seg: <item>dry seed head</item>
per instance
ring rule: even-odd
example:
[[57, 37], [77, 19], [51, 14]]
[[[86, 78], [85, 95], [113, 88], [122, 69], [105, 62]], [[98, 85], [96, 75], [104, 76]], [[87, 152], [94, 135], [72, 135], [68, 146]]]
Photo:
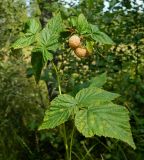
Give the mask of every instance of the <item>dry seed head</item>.
[[69, 40], [69, 44], [70, 48], [74, 49], [78, 47], [80, 44], [80, 38], [76, 35], [74, 35], [70, 37]]

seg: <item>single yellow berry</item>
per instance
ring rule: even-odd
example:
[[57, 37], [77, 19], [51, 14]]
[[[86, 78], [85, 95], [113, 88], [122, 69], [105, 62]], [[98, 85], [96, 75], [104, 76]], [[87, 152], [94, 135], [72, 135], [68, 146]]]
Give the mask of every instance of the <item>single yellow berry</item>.
[[70, 48], [74, 49], [78, 47], [80, 44], [80, 38], [76, 35], [74, 35], [70, 37], [69, 40], [69, 44]]
[[85, 48], [81, 48], [79, 47], [74, 50], [76, 51], [74, 51], [76, 55], [80, 58], [86, 57], [87, 55], [87, 50]]

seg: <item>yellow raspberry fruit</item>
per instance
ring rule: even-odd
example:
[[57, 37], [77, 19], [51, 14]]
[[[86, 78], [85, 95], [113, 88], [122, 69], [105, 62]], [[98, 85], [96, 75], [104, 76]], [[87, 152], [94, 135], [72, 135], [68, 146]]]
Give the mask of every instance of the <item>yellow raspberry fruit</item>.
[[80, 58], [86, 57], [87, 55], [87, 50], [85, 48], [81, 48], [79, 47], [74, 50], [76, 51], [74, 51], [76, 55]]
[[80, 44], [80, 38], [76, 35], [74, 35], [70, 37], [69, 40], [69, 44], [70, 48], [74, 49], [78, 47]]

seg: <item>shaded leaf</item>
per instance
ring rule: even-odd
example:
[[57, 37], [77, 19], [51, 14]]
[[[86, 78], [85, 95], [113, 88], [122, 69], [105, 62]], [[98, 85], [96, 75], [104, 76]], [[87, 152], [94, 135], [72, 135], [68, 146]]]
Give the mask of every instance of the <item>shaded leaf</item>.
[[105, 84], [107, 79], [106, 74], [107, 73], [102, 73], [104, 74], [101, 74], [95, 77], [91, 78], [92, 79], [81, 84], [79, 84], [75, 86], [74, 87], [71, 93], [71, 95], [75, 96], [81, 89], [91, 87], [96, 87], [100, 88]]
[[109, 9], [113, 8], [118, 2], [119, 4], [119, 1], [117, 0], [112, 0], [114, 1], [110, 1], [109, 4]]
[[50, 109], [47, 110], [45, 114], [43, 122], [39, 129], [46, 129], [53, 128], [67, 121], [72, 112], [76, 106], [77, 104], [76, 100], [71, 96], [69, 95], [64, 94], [60, 95], [54, 99], [51, 103]]
[[127, 109], [125, 107], [116, 105], [117, 104], [109, 103], [105, 104], [101, 103], [103, 104], [93, 104], [86, 109], [81, 110], [76, 113], [75, 120], [75, 124], [77, 128], [84, 136], [89, 137], [96, 135], [101, 136], [109, 137], [118, 139], [128, 143], [131, 146], [135, 149], [135, 145], [132, 138], [129, 121], [129, 117]]
[[90, 24], [91, 32], [92, 33], [96, 33], [100, 30], [99, 29], [96, 25]]
[[43, 50], [42, 50], [44, 62], [47, 62], [49, 60], [50, 62], [53, 58], [52, 52], [51, 54], [47, 49], [43, 48]]
[[26, 73], [27, 78], [30, 78], [33, 74], [33, 69], [31, 68], [27, 68]]
[[38, 83], [40, 79], [42, 69], [44, 64], [43, 59], [42, 53], [37, 50], [33, 50], [32, 53], [31, 58], [31, 62], [34, 74], [36, 82]]
[[35, 51], [40, 52], [42, 53], [43, 59], [46, 64], [49, 59], [50, 62], [53, 58], [52, 52], [51, 54], [47, 49], [48, 48], [42, 47], [38, 48], [36, 48]]
[[75, 86], [74, 87], [72, 91], [72, 92], [69, 93], [73, 96], [75, 96], [81, 89], [89, 87], [89, 82], [87, 82], [89, 81], [85, 82], [81, 84], [79, 84]]
[[92, 87], [96, 87], [100, 88], [105, 84], [107, 79], [106, 74], [107, 73], [102, 73], [104, 74], [100, 74], [100, 75], [95, 77], [91, 79], [89, 83], [91, 84], [88, 86]]
[[114, 43], [108, 35], [103, 32], [99, 31], [96, 32], [92, 34], [91, 35], [92, 39], [96, 41], [97, 42], [101, 43], [102, 44], [106, 44], [113, 45]]

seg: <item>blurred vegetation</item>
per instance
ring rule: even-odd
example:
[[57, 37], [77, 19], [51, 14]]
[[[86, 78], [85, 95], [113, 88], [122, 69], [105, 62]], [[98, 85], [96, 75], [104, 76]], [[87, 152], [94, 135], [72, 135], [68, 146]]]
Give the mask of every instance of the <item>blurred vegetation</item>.
[[[98, 26], [101, 30], [105, 32], [112, 38], [115, 43], [114, 47], [96, 45], [94, 53], [87, 59], [80, 60], [73, 56], [73, 53], [67, 54], [65, 47], [62, 53], [57, 51], [55, 62], [60, 66], [61, 72], [65, 72], [65, 77], [63, 77], [63, 92], [68, 92], [78, 83], [82, 82], [100, 73], [107, 72], [108, 78], [105, 88], [111, 91], [121, 94], [121, 97], [117, 100], [119, 104], [125, 105], [130, 111], [132, 131], [137, 148], [135, 151], [125, 143], [102, 137], [94, 137], [87, 140], [76, 131], [73, 148], [73, 159], [102, 160], [143, 160], [144, 154], [144, 79], [144, 19], [144, 12], [139, 10], [140, 6], [132, 7], [130, 1], [123, 1], [122, 6], [114, 7], [118, 1], [111, 3], [109, 8], [111, 12], [107, 11], [103, 13], [103, 1], [99, 0], [88, 0], [83, 2], [75, 8], [65, 9], [55, 1], [40, 0], [37, 2], [31, 0], [31, 16], [38, 16], [43, 26], [52, 15], [52, 14], [60, 10], [64, 20], [73, 15], [77, 15], [82, 12], [90, 22]], [[19, 1], [8, 0], [6, 1], [0, 1], [0, 32], [1, 36], [0, 43], [0, 151], [0, 160], [16, 160], [20, 159], [35, 160], [63, 160], [65, 151], [63, 145], [62, 139], [57, 128], [49, 131], [38, 132], [37, 129], [42, 120], [46, 107], [48, 107], [48, 96], [52, 99], [57, 93], [55, 76], [49, 76], [50, 68], [46, 68], [42, 78], [43, 81], [37, 86], [32, 78], [26, 78], [26, 68], [30, 67], [25, 55], [28, 56], [29, 52], [26, 50], [10, 50], [11, 43], [18, 38], [21, 33], [25, 28], [25, 23], [28, 18], [27, 9], [24, 1]], [[71, 128], [71, 123], [67, 122], [67, 133]], [[47, 87], [49, 91], [47, 94]]]

